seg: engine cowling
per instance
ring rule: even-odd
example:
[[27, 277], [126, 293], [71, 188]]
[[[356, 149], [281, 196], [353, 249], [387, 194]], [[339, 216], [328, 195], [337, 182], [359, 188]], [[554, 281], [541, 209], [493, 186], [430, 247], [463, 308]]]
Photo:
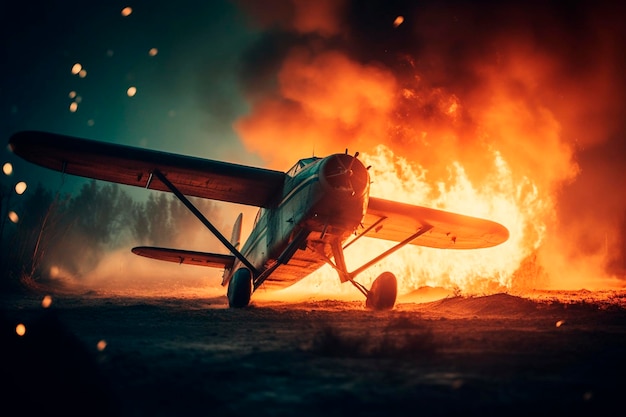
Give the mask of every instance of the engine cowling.
[[360, 198], [367, 194], [369, 187], [369, 174], [366, 168], [360, 160], [355, 156], [347, 154], [336, 154], [326, 158], [321, 168], [320, 174], [320, 182], [332, 192], [347, 197]]

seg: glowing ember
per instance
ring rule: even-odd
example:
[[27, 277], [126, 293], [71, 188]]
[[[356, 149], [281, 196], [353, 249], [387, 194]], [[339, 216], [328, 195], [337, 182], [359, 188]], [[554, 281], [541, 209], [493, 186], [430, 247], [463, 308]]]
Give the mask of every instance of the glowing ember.
[[133, 9], [132, 8], [127, 6], [128, 7], [124, 7], [121, 11], [121, 15], [124, 17], [127, 17], [131, 15], [133, 11]]
[[3, 165], [3, 173], [8, 176], [9, 176], [12, 174], [13, 170], [12, 164], [8, 162]]
[[397, 28], [398, 27], [404, 22], [404, 17], [402, 16], [397, 16], [393, 23], [393, 26]]
[[135, 96], [137, 91], [136, 87], [132, 86], [127, 89], [127, 94], [130, 98], [131, 97]]
[[24, 336], [26, 332], [26, 326], [23, 324], [21, 323], [16, 326], [15, 331], [18, 336]]
[[73, 113], [77, 111], [78, 109], [78, 103], [76, 102], [72, 102], [69, 107], [69, 111]]
[[14, 223], [18, 223], [19, 219], [19, 217], [16, 212], [12, 211], [9, 211], [8, 216], [9, 220]]
[[72, 67], [71, 72], [72, 74], [77, 75], [81, 72], [82, 68], [82, 65], [79, 63], [75, 63]]
[[104, 351], [107, 345], [106, 341], [104, 340], [99, 340], [97, 344], [97, 350], [100, 351]]
[[556, 322], [556, 326], [557, 328], [562, 326], [565, 322], [564, 320], [560, 320]]
[[51, 306], [52, 302], [52, 297], [49, 295], [47, 295], [43, 297], [42, 302], [42, 307], [44, 308], [48, 308]]
[[27, 185], [26, 182], [22, 181], [16, 184], [14, 188], [16, 193], [19, 195], [23, 194], [26, 190], [27, 189]]

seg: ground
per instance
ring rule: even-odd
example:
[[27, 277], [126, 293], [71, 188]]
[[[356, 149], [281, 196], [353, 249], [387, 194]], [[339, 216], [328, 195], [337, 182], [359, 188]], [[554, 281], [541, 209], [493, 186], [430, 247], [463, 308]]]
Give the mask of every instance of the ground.
[[[619, 414], [622, 404], [626, 358], [626, 293], [542, 293], [527, 297], [500, 294], [468, 297], [450, 295], [434, 301], [416, 302], [417, 298], [400, 299], [392, 311], [376, 312], [365, 309], [363, 302], [327, 301], [257, 301], [245, 309], [228, 309], [225, 298], [172, 297], [129, 297], [88, 293], [77, 295], [53, 295], [50, 306], [42, 308], [45, 293], [2, 294], [4, 415], [170, 416], [174, 415], [253, 416], [439, 415], [544, 415], [597, 416]], [[20, 337], [15, 330], [21, 322], [27, 331]]]

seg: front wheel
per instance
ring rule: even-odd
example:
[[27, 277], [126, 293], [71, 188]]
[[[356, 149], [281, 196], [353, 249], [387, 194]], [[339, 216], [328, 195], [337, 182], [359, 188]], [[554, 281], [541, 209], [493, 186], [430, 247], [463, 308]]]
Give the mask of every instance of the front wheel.
[[250, 270], [246, 268], [239, 268], [234, 274], [229, 283], [228, 288], [227, 295], [229, 303], [229, 307], [234, 308], [241, 308], [245, 307], [249, 304], [252, 292], [252, 274]]
[[367, 295], [366, 302], [366, 307], [375, 310], [389, 310], [393, 308], [397, 297], [397, 280], [394, 274], [390, 272], [384, 272], [375, 279]]

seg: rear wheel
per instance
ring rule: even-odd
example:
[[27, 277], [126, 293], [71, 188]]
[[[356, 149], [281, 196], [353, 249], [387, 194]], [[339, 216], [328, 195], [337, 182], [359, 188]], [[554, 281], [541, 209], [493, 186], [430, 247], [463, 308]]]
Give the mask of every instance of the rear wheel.
[[229, 283], [227, 294], [230, 308], [241, 308], [245, 307], [249, 304], [252, 292], [252, 276], [251, 271], [246, 268], [239, 268], [234, 274]]
[[397, 297], [397, 280], [394, 274], [390, 272], [384, 272], [375, 279], [367, 295], [366, 302], [366, 307], [375, 310], [389, 310], [393, 308]]

